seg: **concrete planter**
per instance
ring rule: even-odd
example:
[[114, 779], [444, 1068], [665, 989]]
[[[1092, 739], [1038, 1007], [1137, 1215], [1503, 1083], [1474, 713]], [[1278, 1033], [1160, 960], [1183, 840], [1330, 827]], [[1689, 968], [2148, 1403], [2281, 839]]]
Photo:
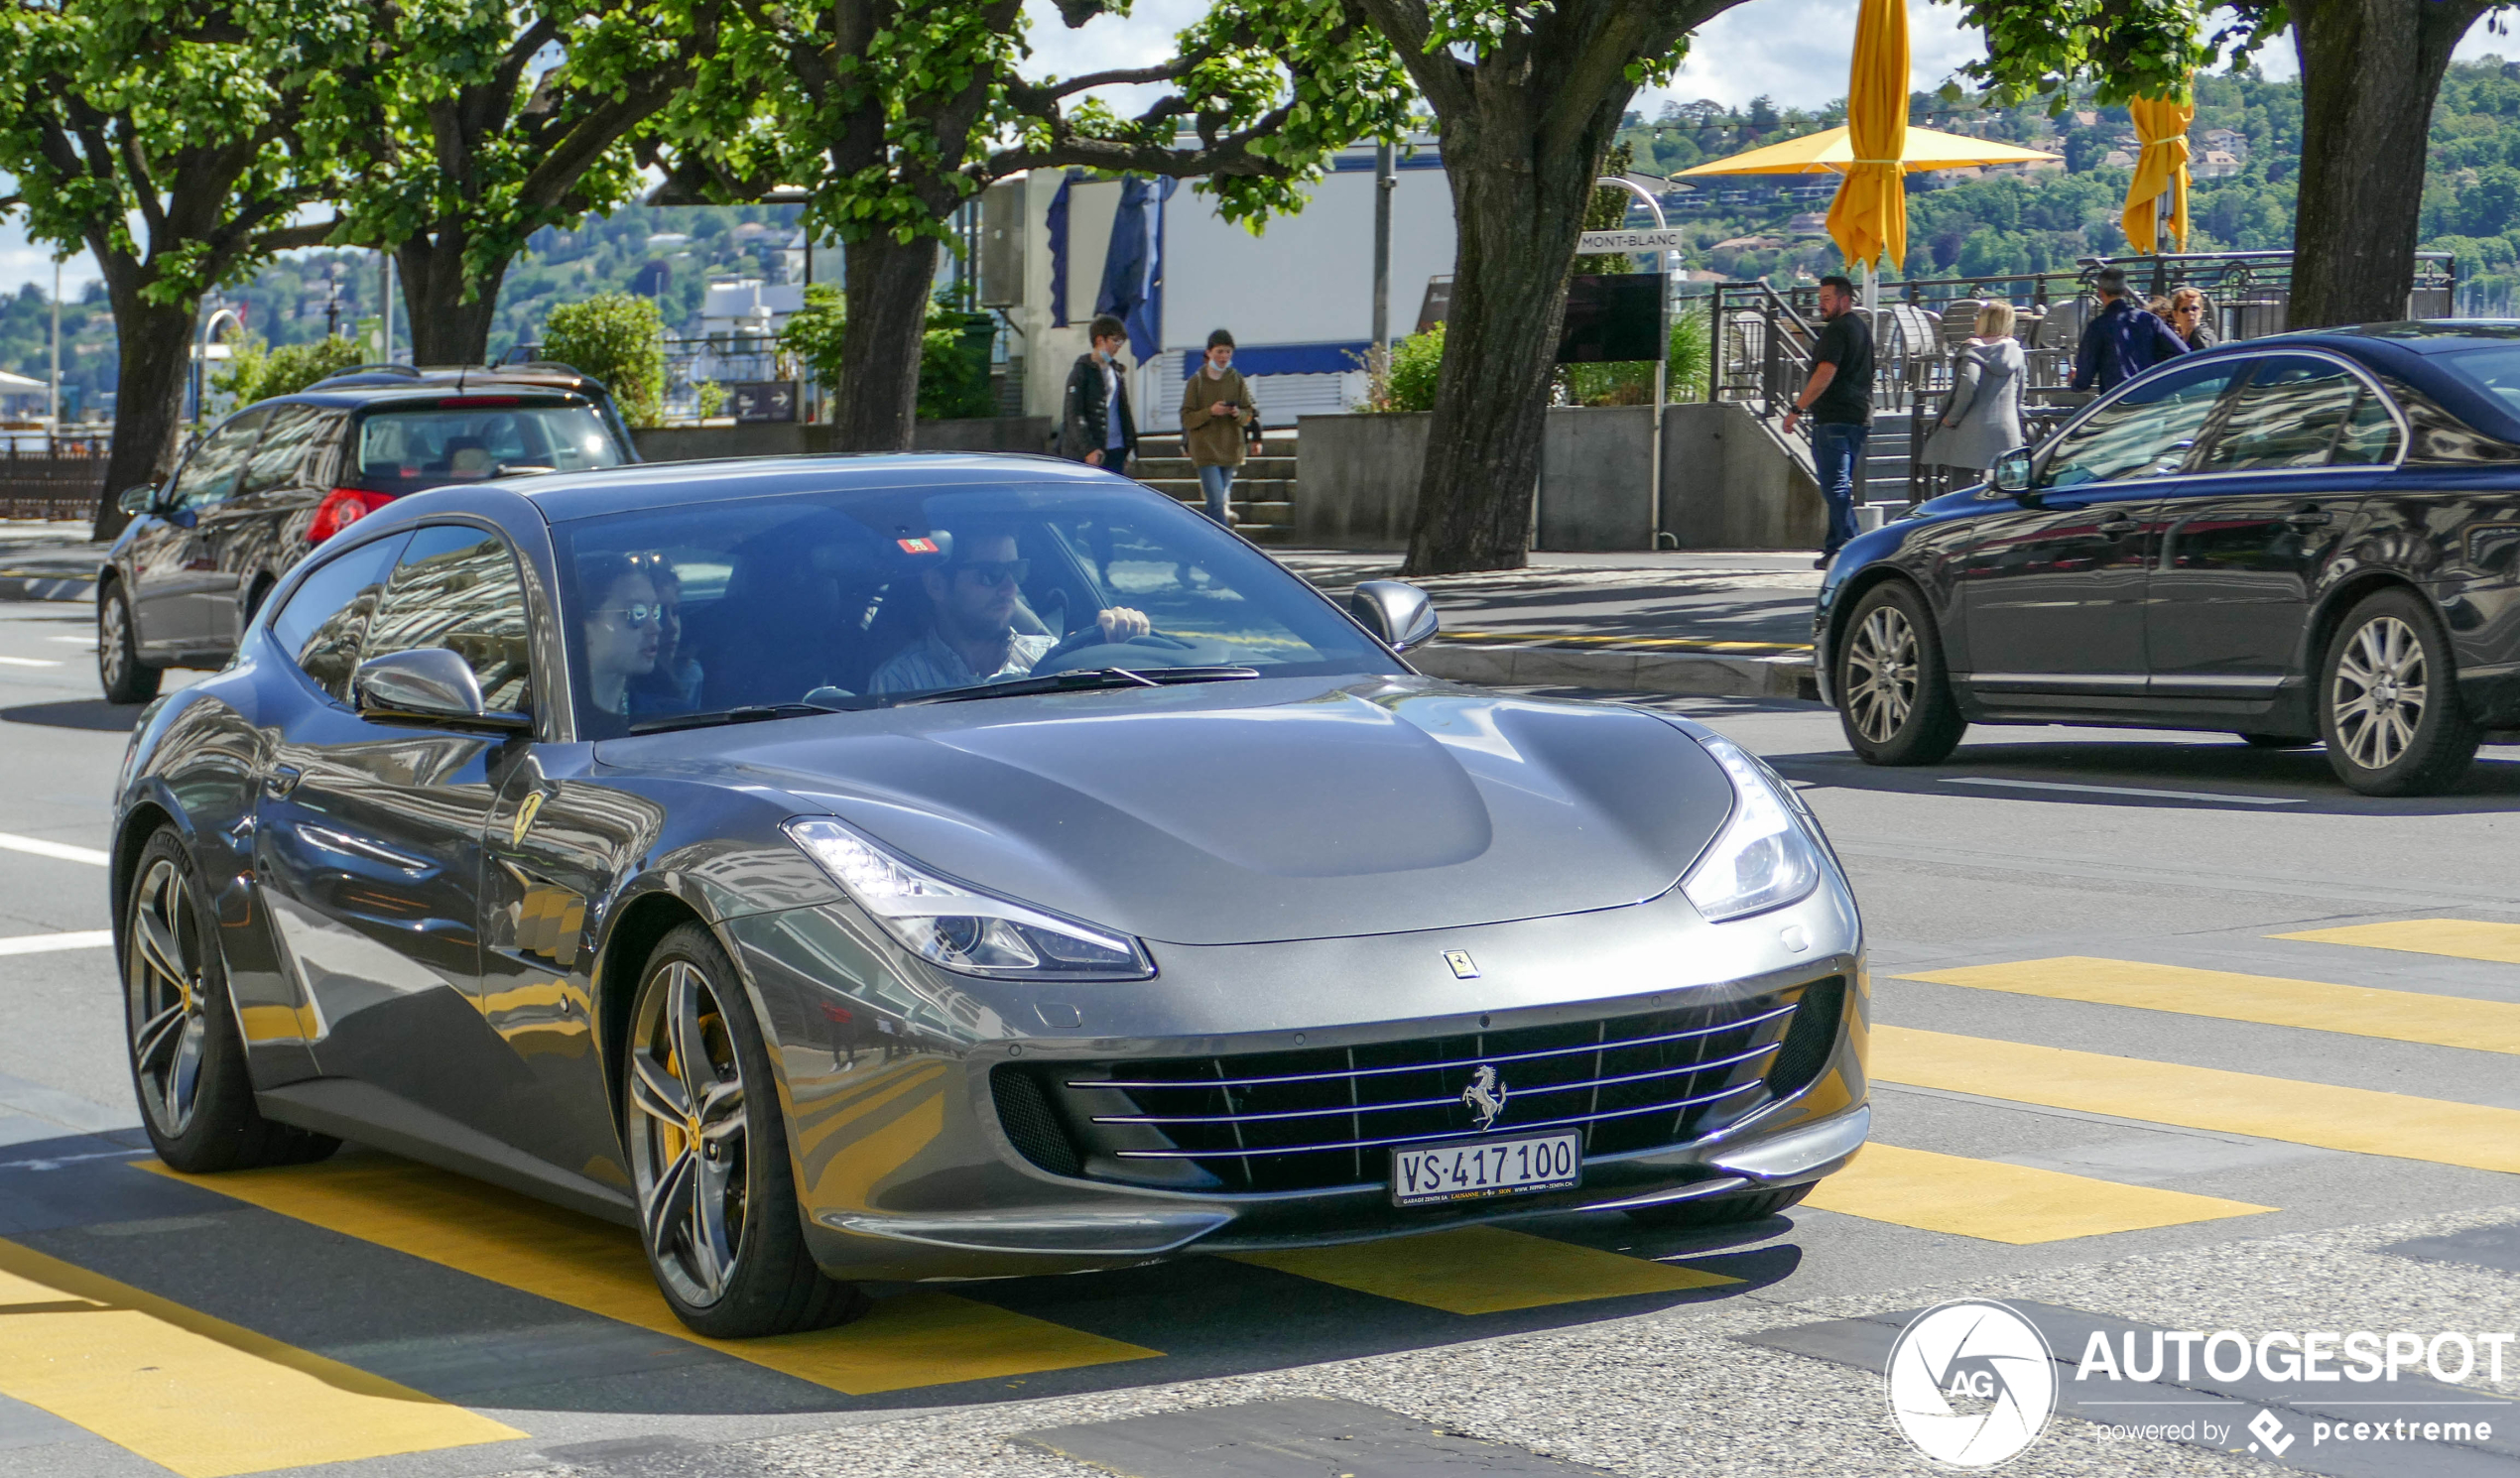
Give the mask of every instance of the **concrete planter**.
[[[1812, 474], [1745, 408], [1729, 402], [1666, 406], [1660, 498], [1663, 526], [1685, 548], [1763, 549], [1818, 548], [1826, 531], [1826, 512]], [[1294, 543], [1315, 547], [1377, 550], [1406, 548], [1421, 476], [1431, 414], [1310, 416], [1300, 419], [1301, 476], [1294, 493]], [[1641, 407], [1554, 408], [1547, 415], [1539, 505], [1539, 548], [1548, 551], [1641, 552], [1648, 546], [1652, 409]]]
[[[677, 461], [710, 458], [812, 454], [831, 451], [833, 427], [810, 423], [761, 423], [719, 426], [658, 428], [633, 431], [633, 438], [644, 460]], [[1023, 417], [914, 422], [914, 449], [926, 451], [1010, 451], [1039, 452], [1045, 450], [1054, 426], [1048, 418]]]

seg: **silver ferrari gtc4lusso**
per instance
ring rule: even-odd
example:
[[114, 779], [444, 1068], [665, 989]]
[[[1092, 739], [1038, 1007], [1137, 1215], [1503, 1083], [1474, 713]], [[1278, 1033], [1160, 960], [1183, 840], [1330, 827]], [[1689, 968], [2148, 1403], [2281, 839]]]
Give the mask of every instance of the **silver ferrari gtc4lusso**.
[[1756, 1220], [1793, 1204], [1857, 1150], [1867, 1131], [1862, 931], [1846, 881], [1804, 802], [1755, 757], [1691, 721], [1629, 706], [1509, 696], [1418, 676], [1399, 654], [1435, 634], [1433, 607], [1409, 585], [1368, 581], [1343, 610], [1224, 529], [1110, 472], [1029, 456], [924, 455], [650, 465], [429, 491], [392, 503], [324, 544], [263, 603], [227, 669], [146, 711], [119, 786], [112, 879], [136, 1086], [161, 1157], [189, 1172], [319, 1158], [348, 1137], [640, 1227], [659, 1285], [692, 1327], [728, 1337], [834, 1323], [864, 1304], [851, 1281], [1008, 1276], [1396, 1235], [1536, 1211], [1614, 1210], [1659, 1225]]

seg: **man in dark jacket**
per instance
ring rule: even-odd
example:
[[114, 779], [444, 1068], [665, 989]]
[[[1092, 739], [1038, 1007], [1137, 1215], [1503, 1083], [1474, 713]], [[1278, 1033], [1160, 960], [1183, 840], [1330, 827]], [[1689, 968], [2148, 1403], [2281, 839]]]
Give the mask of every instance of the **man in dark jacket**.
[[1127, 395], [1126, 374], [1117, 357], [1127, 340], [1127, 327], [1117, 318], [1106, 314], [1095, 317], [1089, 328], [1091, 351], [1076, 360], [1066, 387], [1059, 444], [1060, 455], [1123, 473], [1136, 452], [1138, 436]]
[[2104, 267], [2094, 276], [2094, 285], [2106, 301], [2102, 309], [2085, 327], [2080, 339], [2071, 389], [2106, 391], [2167, 359], [2188, 352], [2188, 345], [2158, 316], [2139, 304], [2127, 290], [2123, 268]]

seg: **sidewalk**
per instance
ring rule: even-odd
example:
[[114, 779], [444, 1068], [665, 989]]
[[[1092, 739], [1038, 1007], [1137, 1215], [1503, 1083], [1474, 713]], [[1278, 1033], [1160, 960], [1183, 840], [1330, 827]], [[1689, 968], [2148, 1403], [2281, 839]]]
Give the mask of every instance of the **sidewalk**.
[[[1496, 685], [1568, 685], [1702, 695], [1816, 698], [1812, 673], [1812, 609], [1822, 577], [1805, 553], [1677, 552], [1606, 554], [1535, 554], [1524, 570], [1434, 577], [1415, 581], [1435, 597], [1444, 630], [1436, 642], [1411, 654], [1411, 663], [1433, 676]], [[1400, 555], [1287, 549], [1271, 554], [1341, 601], [1360, 580], [1399, 577]]]
[[93, 596], [95, 574], [107, 547], [88, 541], [89, 527], [85, 522], [49, 522], [29, 520], [0, 520], [0, 600], [88, 600]]

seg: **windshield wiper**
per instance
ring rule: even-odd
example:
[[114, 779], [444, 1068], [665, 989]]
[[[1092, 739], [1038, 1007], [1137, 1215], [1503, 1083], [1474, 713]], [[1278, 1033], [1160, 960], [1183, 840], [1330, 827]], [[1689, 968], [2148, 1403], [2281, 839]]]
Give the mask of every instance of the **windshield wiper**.
[[1133, 670], [1115, 667], [1074, 671], [982, 683], [903, 696], [893, 704], [899, 706], [1068, 691], [1254, 678], [1262, 676], [1257, 669], [1237, 666], [1204, 666], [1142, 670]]
[[768, 720], [809, 714], [850, 711], [841, 707], [800, 701], [768, 704], [746, 704], [719, 711], [666, 716], [630, 724], [628, 731], [632, 736], [710, 726]]

